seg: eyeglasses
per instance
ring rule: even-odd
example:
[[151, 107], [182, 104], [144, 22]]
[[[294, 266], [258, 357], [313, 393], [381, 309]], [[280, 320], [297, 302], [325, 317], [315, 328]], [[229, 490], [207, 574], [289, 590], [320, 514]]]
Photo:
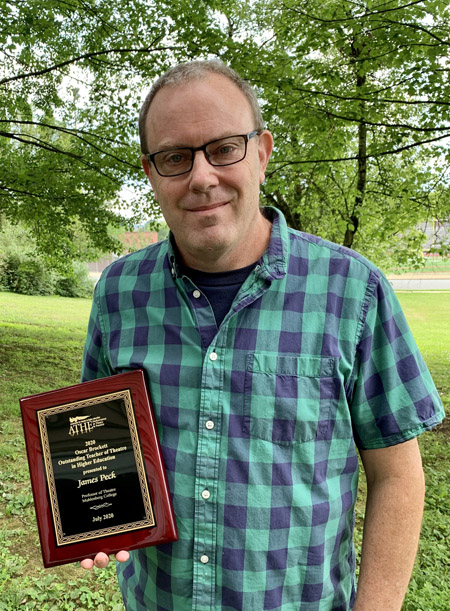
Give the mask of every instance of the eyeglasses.
[[190, 172], [193, 167], [194, 159], [196, 151], [203, 151], [207, 162], [214, 166], [227, 166], [235, 164], [241, 161], [245, 158], [247, 151], [247, 145], [250, 139], [261, 133], [261, 130], [254, 130], [247, 134], [243, 135], [234, 135], [214, 140], [198, 147], [182, 147], [165, 150], [146, 155], [148, 161], [152, 163], [160, 176], [168, 177], [178, 176]]

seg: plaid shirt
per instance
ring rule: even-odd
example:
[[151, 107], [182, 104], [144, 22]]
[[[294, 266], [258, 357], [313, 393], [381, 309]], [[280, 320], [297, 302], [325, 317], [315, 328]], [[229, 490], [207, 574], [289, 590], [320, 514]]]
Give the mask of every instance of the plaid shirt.
[[273, 223], [270, 246], [242, 286], [219, 330], [207, 299], [178, 268], [170, 241], [161, 242], [118, 260], [105, 271], [96, 288], [85, 353], [83, 379], [87, 380], [137, 368], [146, 370], [179, 531], [179, 542], [133, 551], [129, 562], [118, 565], [119, 581], [125, 603], [130, 610], [263, 610], [346, 611], [352, 607], [355, 595], [355, 559], [352, 537], [358, 477], [357, 448], [379, 448], [406, 441], [437, 424], [443, 417], [442, 404], [389, 283], [374, 266], [358, 254], [324, 240], [288, 229], [282, 215], [271, 208], [264, 210]]

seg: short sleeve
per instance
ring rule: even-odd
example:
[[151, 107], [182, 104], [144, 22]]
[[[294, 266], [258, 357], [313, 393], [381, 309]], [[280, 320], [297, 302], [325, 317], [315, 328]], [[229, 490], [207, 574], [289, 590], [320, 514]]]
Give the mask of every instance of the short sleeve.
[[444, 416], [443, 406], [430, 374], [416, 344], [400, 305], [391, 286], [384, 276], [376, 275], [365, 303], [360, 336], [358, 343], [354, 383], [350, 406], [356, 442], [361, 449], [374, 449], [397, 444], [413, 438], [439, 424]]
[[92, 305], [88, 327], [83, 357], [82, 370], [82, 374], [81, 378], [83, 382], [95, 379], [109, 376], [114, 374], [108, 358], [108, 354], [103, 331], [100, 310], [98, 306], [98, 285], [97, 285]]

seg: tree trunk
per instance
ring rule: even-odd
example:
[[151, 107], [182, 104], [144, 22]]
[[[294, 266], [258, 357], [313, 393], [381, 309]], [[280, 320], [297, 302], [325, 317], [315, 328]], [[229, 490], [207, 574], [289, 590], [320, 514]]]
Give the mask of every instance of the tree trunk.
[[[351, 248], [354, 240], [354, 237], [359, 227], [360, 211], [363, 205], [367, 179], [367, 127], [364, 121], [364, 102], [360, 102], [361, 117], [358, 129], [358, 156], [357, 189], [353, 209], [348, 221], [343, 243], [344, 246]], [[357, 75], [357, 88], [363, 87], [365, 81], [365, 76]]]

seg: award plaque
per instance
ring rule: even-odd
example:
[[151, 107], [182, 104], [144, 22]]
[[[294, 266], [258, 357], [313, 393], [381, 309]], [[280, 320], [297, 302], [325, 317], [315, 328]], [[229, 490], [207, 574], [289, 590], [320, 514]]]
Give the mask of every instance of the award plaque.
[[100, 551], [110, 554], [120, 551], [175, 541], [178, 537], [153, 414], [143, 372], [136, 370], [125, 373], [23, 398], [20, 402], [34, 500], [44, 566], [48, 567], [94, 557]]

